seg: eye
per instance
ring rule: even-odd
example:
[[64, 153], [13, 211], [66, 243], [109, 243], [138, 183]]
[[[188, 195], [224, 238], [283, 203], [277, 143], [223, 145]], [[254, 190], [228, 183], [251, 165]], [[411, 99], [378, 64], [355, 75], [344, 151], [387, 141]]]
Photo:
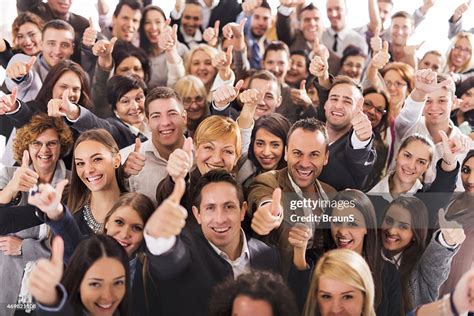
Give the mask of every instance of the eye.
[[229, 149], [225, 149], [227, 150], [224, 150], [224, 153], [228, 155], [234, 155], [234, 151]]
[[276, 143], [271, 145], [273, 146], [272, 147], [275, 149], [276, 149], [280, 148], [280, 144]]
[[260, 141], [256, 141], [255, 144], [257, 147], [261, 147], [264, 146], [264, 142]]
[[465, 174], [470, 174], [471, 170], [469, 167], [465, 166], [463, 166], [461, 170], [462, 173]]
[[102, 285], [98, 282], [90, 282], [88, 285], [89, 287], [94, 288], [98, 288]]
[[157, 114], [153, 114], [149, 117], [152, 119], [155, 119], [159, 117], [159, 115]]
[[122, 220], [118, 219], [117, 218], [114, 222], [119, 226], [123, 226], [124, 224], [124, 222]]
[[101, 157], [96, 157], [96, 159], [95, 157], [93, 161], [95, 162], [99, 162], [103, 160]]
[[410, 226], [406, 224], [400, 224], [400, 229], [405, 230], [409, 230], [410, 228]]
[[317, 152], [313, 152], [315, 153], [312, 153], [312, 157], [318, 157], [321, 155]]
[[143, 230], [144, 229], [140, 226], [133, 226], [132, 229], [132, 231], [137, 232], [142, 232]]
[[423, 160], [421, 160], [417, 162], [419, 163], [419, 164], [423, 166], [427, 164], [427, 162]]
[[119, 286], [123, 286], [125, 285], [125, 281], [123, 280], [116, 280], [114, 283], [114, 285]]
[[320, 298], [324, 300], [328, 300], [331, 299], [331, 295], [327, 294], [322, 294], [321, 293]]
[[353, 295], [346, 294], [348, 295], [344, 295], [343, 298], [342, 296], [343, 300], [349, 300], [353, 299]]
[[76, 167], [80, 167], [84, 166], [84, 162], [76, 162], [75, 166], [76, 164]]
[[385, 218], [385, 223], [389, 225], [392, 225], [394, 221], [393, 220], [392, 218], [388, 217]]
[[358, 223], [354, 222], [350, 222], [347, 224], [351, 227], [359, 227]]
[[204, 150], [211, 151], [213, 149], [212, 146], [208, 145], [204, 145], [203, 148]]
[[408, 153], [404, 153], [403, 155], [405, 158], [409, 158], [412, 156]]

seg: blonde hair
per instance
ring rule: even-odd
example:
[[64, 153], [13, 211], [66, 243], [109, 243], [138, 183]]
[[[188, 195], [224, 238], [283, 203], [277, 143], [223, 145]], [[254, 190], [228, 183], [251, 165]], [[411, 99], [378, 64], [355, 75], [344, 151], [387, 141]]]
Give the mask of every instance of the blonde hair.
[[362, 316], [375, 316], [374, 305], [374, 283], [370, 269], [364, 258], [354, 251], [346, 249], [336, 249], [327, 252], [320, 258], [313, 274], [304, 310], [303, 315], [307, 316], [320, 315], [317, 299], [317, 295], [319, 288], [319, 281], [320, 277], [324, 276], [334, 280], [342, 282], [351, 286], [362, 292], [364, 297], [364, 302]]
[[174, 87], [175, 92], [179, 95], [181, 99], [183, 99], [195, 92], [202, 97], [206, 98], [207, 94], [206, 88], [201, 80], [197, 77], [193, 75], [186, 75], [179, 80]]
[[473, 63], [473, 58], [472, 51], [474, 48], [474, 37], [471, 33], [465, 32], [460, 32], [453, 38], [452, 39], [447, 51], [446, 56], [446, 64], [444, 73], [445, 72], [450, 72], [450, 68], [452, 64], [450, 58], [453, 50], [457, 42], [462, 39], [467, 39], [469, 43], [471, 50], [471, 56], [467, 62], [459, 68], [454, 70], [457, 73], [462, 73], [468, 70], [474, 66]]
[[[209, 55], [211, 59], [212, 60], [218, 53], [217, 49], [206, 44], [199, 44], [191, 49], [191, 51], [186, 55], [185, 60], [185, 68], [186, 74], [191, 74], [190, 72], [192, 61], [194, 54], [198, 51], [202, 51]], [[205, 89], [209, 90], [211, 86], [205, 88]], [[217, 70], [214, 66], [213, 68], [216, 70], [216, 74], [217, 74]], [[212, 80], [208, 85], [212, 85]]]
[[235, 147], [237, 159], [241, 157], [242, 151], [242, 142], [241, 138], [240, 129], [237, 123], [233, 120], [231, 118], [213, 115], [207, 118], [201, 122], [196, 130], [194, 137], [194, 141], [196, 148], [202, 144], [210, 142], [218, 139], [233, 138], [235, 141]]

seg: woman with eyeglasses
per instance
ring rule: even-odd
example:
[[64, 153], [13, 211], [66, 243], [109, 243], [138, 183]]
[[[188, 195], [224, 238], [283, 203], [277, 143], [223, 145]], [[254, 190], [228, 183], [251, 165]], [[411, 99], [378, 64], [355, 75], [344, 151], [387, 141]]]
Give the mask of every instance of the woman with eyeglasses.
[[[72, 134], [69, 128], [61, 119], [48, 117], [45, 113], [34, 115], [30, 123], [19, 129], [13, 145], [13, 154], [20, 167], [5, 167], [0, 170], [0, 203], [6, 205], [19, 205], [26, 206], [30, 189], [39, 183], [50, 183], [55, 185], [60, 181], [69, 177], [69, 172], [61, 158], [71, 149], [73, 142]], [[0, 267], [3, 272], [0, 276], [0, 284], [4, 285], [0, 293], [0, 301], [14, 303], [20, 302], [27, 303], [32, 301], [25, 287], [26, 283], [21, 280], [27, 277], [35, 259], [49, 256], [49, 248], [45, 245], [48, 234], [48, 228], [40, 222], [25, 220], [31, 222], [34, 226], [0, 238]], [[0, 315], [13, 315], [15, 309], [7, 309], [5, 304], [1, 304]], [[34, 217], [33, 210], [29, 210], [24, 217]]]
[[456, 35], [451, 41], [451, 43], [446, 55], [447, 61], [445, 69], [445, 72], [451, 72], [457, 74], [462, 74], [473, 71], [474, 63], [472, 56], [472, 52], [474, 41], [473, 34], [465, 32], [461, 32]]
[[34, 56], [41, 52], [42, 48], [42, 33], [44, 22], [39, 16], [29, 12], [25, 12], [18, 15], [13, 22], [12, 27], [13, 47], [4, 39], [0, 37], [0, 65], [6, 69], [9, 61], [14, 54], [18, 53], [22, 53], [30, 56]]
[[359, 48], [353, 45], [349, 45], [344, 49], [342, 59], [341, 57], [339, 75], [345, 75], [353, 79], [358, 83], [360, 83], [362, 75], [364, 71], [365, 65], [367, 59], [367, 55]]

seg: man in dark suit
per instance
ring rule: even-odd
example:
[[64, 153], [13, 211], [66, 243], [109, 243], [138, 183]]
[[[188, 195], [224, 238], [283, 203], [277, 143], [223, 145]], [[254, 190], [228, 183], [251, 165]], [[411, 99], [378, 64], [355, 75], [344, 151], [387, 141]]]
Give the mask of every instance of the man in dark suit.
[[187, 212], [179, 203], [185, 189], [184, 178], [177, 179], [173, 193], [162, 203], [149, 220], [145, 228], [145, 236], [150, 272], [153, 278], [157, 280], [159, 294], [158, 298], [162, 315], [207, 315], [209, 302], [213, 288], [227, 278], [238, 276], [253, 269], [279, 271], [279, 258], [277, 252], [259, 240], [247, 237], [240, 226], [247, 209], [247, 204], [243, 200], [242, 188], [230, 174], [223, 170], [212, 170], [201, 177], [194, 190], [194, 199], [193, 213], [201, 227], [193, 229], [183, 229]]
[[171, 12], [171, 23], [179, 25], [177, 36], [178, 41], [184, 44], [190, 49], [197, 45], [201, 43], [205, 43], [203, 36], [203, 29], [202, 22], [203, 18], [202, 13], [202, 5], [197, 1], [194, 0], [186, 2], [185, 6], [181, 14], [180, 14], [177, 7], [175, 7], [175, 10]]

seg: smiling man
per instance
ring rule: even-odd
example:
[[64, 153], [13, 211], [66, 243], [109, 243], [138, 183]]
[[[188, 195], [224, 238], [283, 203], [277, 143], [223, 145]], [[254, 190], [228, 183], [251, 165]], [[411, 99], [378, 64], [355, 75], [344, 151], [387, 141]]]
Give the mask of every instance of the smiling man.
[[242, 189], [233, 176], [223, 169], [210, 171], [201, 177], [194, 188], [194, 200], [193, 213], [200, 226], [196, 229], [183, 228], [186, 211], [178, 204], [185, 190], [184, 179], [179, 179], [172, 194], [158, 208], [147, 223], [145, 230], [145, 238], [152, 277], [156, 280], [160, 293], [158, 299], [163, 315], [207, 315], [212, 291], [214, 287], [229, 277], [235, 278], [251, 269], [279, 271], [279, 260], [277, 252], [258, 239], [247, 237], [241, 227], [248, 204], [244, 201]]
[[175, 8], [171, 13], [171, 19], [172, 24], [178, 24], [179, 28], [177, 33], [177, 37], [178, 41], [191, 48], [201, 43], [206, 43], [203, 39], [203, 35], [202, 22], [203, 24], [202, 8], [201, 4], [197, 1], [186, 1], [182, 14]]

